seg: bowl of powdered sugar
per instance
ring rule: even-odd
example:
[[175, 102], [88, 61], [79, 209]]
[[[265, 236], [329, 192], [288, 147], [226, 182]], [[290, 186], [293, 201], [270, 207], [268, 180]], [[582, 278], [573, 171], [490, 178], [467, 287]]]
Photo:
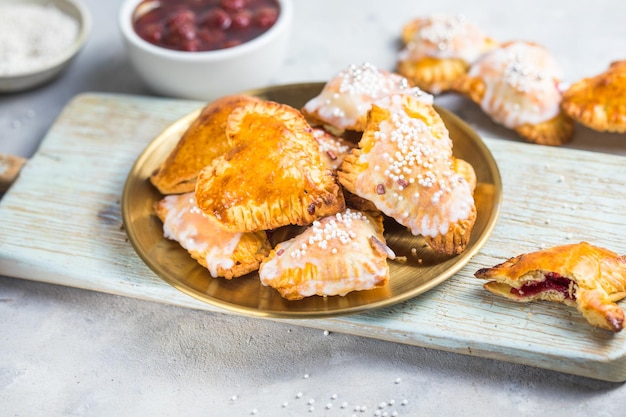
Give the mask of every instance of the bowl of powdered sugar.
[[80, 0], [0, 0], [0, 93], [7, 93], [21, 91], [39, 86], [59, 76], [70, 63], [83, 46], [91, 27], [91, 20], [87, 10]]

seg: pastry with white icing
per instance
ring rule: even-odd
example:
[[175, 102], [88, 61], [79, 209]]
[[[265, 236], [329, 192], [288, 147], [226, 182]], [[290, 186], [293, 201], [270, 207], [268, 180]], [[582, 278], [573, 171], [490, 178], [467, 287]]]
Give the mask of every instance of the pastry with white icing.
[[476, 25], [471, 22], [463, 15], [453, 15], [435, 14], [429, 16], [419, 17], [412, 20], [403, 27], [402, 32], [403, 49], [399, 52], [397, 70], [413, 84], [424, 90], [433, 94], [439, 94], [450, 90], [453, 82], [468, 71], [470, 65], [476, 61], [483, 53], [496, 46], [496, 42], [488, 36]]
[[390, 95], [398, 93], [413, 95], [432, 105], [433, 97], [416, 87], [411, 87], [407, 79], [401, 75], [380, 69], [370, 63], [365, 63], [359, 66], [351, 65], [339, 72], [325, 84], [321, 92], [306, 103], [301, 110], [305, 117], [314, 125], [322, 126], [336, 134], [340, 134], [347, 130], [363, 131], [367, 122], [367, 115], [372, 105]]
[[193, 192], [182, 194], [168, 195], [156, 203], [155, 208], [157, 214], [163, 223], [163, 229], [164, 237], [178, 242], [196, 261], [209, 270], [211, 276], [229, 279], [241, 276], [257, 270], [261, 262], [269, 253], [271, 246], [265, 232], [247, 233], [230, 232], [225, 230], [213, 219], [205, 215], [198, 209]]
[[296, 300], [312, 296], [343, 296], [353, 291], [369, 290], [386, 285], [389, 279], [389, 269], [387, 258], [396, 258], [392, 250], [386, 245], [383, 230], [382, 216], [375, 216], [346, 208], [346, 211], [317, 220], [301, 234], [276, 246], [260, 266], [259, 275], [262, 284], [274, 288], [287, 300]]
[[453, 90], [471, 98], [494, 121], [503, 126], [514, 130], [522, 137], [531, 142], [547, 145], [559, 145], [570, 141], [573, 131], [573, 121], [561, 110], [562, 92], [560, 86], [562, 76], [560, 67], [547, 49], [535, 43], [523, 41], [513, 41], [504, 44], [487, 52], [471, 66], [469, 72], [461, 77], [453, 83]]
[[372, 202], [378, 210], [405, 226], [416, 236], [423, 236], [428, 244], [437, 252], [452, 255], [462, 252], [468, 244], [477, 213], [473, 193], [476, 180], [474, 170], [469, 163], [457, 163], [452, 152], [453, 144], [445, 124], [433, 106], [424, 103], [408, 95], [395, 95], [372, 107], [368, 124], [357, 149], [347, 156], [338, 173], [339, 181], [349, 192]]

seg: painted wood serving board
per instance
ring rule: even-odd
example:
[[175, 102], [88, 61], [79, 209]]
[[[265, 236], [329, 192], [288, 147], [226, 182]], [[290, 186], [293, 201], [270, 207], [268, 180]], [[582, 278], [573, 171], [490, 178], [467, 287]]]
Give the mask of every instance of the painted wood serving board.
[[[503, 182], [503, 199], [499, 220], [490, 238], [478, 254], [458, 273], [437, 287], [409, 301], [363, 314], [319, 319], [281, 319], [293, 324], [529, 365], [609, 381], [626, 381], [626, 331], [615, 334], [589, 326], [575, 309], [547, 302], [520, 304], [498, 298], [482, 289], [483, 282], [472, 276], [477, 269], [499, 263], [512, 256], [550, 246], [584, 240], [626, 255], [626, 157], [534, 145], [485, 137], [485, 142], [499, 165]], [[129, 242], [122, 224], [121, 196], [127, 176], [136, 159], [150, 141], [172, 122], [200, 107], [202, 102], [95, 93], [79, 95], [69, 103], [46, 136], [36, 154], [24, 165], [18, 178], [0, 202], [0, 275], [64, 285], [227, 314], [235, 314], [192, 298], [164, 282], [143, 263]]]

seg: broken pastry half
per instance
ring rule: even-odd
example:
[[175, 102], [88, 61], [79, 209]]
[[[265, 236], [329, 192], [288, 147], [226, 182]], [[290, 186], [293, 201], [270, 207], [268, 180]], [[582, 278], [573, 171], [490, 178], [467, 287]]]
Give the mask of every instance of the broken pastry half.
[[573, 133], [573, 120], [561, 110], [562, 92], [560, 88], [561, 78], [561, 69], [550, 53], [542, 46], [531, 42], [521, 41], [511, 41], [503, 44], [486, 52], [471, 66], [467, 74], [461, 76], [452, 85], [453, 90], [466, 96], [479, 105], [484, 112], [495, 122], [518, 133], [521, 137], [531, 142], [546, 145], [560, 145], [569, 141]]
[[245, 95], [232, 95], [220, 98], [206, 105], [198, 116], [185, 131], [174, 148], [151, 176], [149, 181], [163, 194], [175, 194], [195, 191], [195, 182], [200, 171], [216, 157], [220, 155], [231, 147], [225, 132], [227, 120], [231, 112], [236, 108], [246, 103], [259, 102], [258, 98]]
[[423, 236], [428, 244], [438, 253], [454, 255], [463, 251], [469, 242], [477, 213], [473, 193], [476, 180], [474, 171], [470, 164], [456, 161], [452, 152], [453, 144], [445, 124], [433, 106], [424, 103], [409, 95], [396, 95], [372, 107], [368, 124], [358, 145], [345, 159], [338, 173], [339, 181], [347, 191], [373, 203], [377, 209], [407, 228], [416, 236]]
[[351, 65], [339, 72], [325, 84], [321, 92], [306, 103], [301, 110], [304, 115], [313, 125], [322, 126], [336, 134], [340, 134], [347, 130], [358, 131], [363, 131], [367, 122], [367, 114], [373, 104], [389, 95], [396, 93], [412, 94], [432, 104], [433, 97], [416, 87], [411, 87], [407, 79], [401, 75], [380, 69], [370, 63], [365, 63], [361, 65]]
[[269, 253], [272, 247], [265, 232], [245, 233], [230, 232], [223, 230], [215, 220], [203, 214], [198, 208], [195, 201], [194, 192], [171, 195], [166, 196], [155, 204], [156, 213], [163, 223], [163, 231], [166, 238], [176, 241], [200, 264], [209, 270], [211, 276], [229, 279], [241, 276], [258, 269], [261, 262]]
[[621, 331], [624, 325], [624, 311], [615, 303], [626, 297], [626, 258], [606, 249], [585, 242], [574, 244], [558, 246], [535, 252], [519, 255], [491, 268], [484, 268], [477, 271], [474, 276], [490, 281], [483, 286], [491, 292], [516, 301], [525, 302], [537, 300], [545, 300], [562, 303], [577, 308], [591, 325], [615, 332]]
[[316, 221], [301, 234], [276, 246], [260, 266], [259, 274], [262, 284], [276, 289], [285, 299], [296, 300], [315, 295], [322, 296], [345, 295], [353, 291], [369, 290], [386, 285], [389, 279], [389, 269], [387, 258], [395, 258], [393, 251], [386, 245], [383, 233], [383, 223], [382, 216], [375, 216], [347, 208], [345, 211]]
[[288, 225], [308, 225], [318, 218], [345, 210], [345, 204], [341, 190], [334, 173], [321, 159], [319, 148], [310, 126], [299, 111], [289, 106], [270, 101], [260, 101], [245, 104], [234, 109], [228, 118], [226, 132], [232, 147], [224, 154], [216, 158], [199, 173], [195, 193], [198, 206], [206, 215], [212, 217], [226, 230], [238, 232], [250, 232], [273, 229]]
[[626, 132], [626, 60], [613, 62], [607, 70], [595, 76], [586, 78], [572, 84], [564, 93], [562, 104], [563, 110], [572, 118], [578, 122], [590, 128], [598, 131], [617, 132], [622, 133]]
[[397, 70], [413, 84], [430, 93], [437, 94], [450, 90], [453, 82], [462, 75], [466, 74], [471, 64], [477, 60], [483, 53], [496, 46], [496, 42], [488, 36], [477, 26], [471, 22], [463, 15], [454, 15], [434, 14], [413, 19], [403, 27], [402, 32], [403, 49], [399, 52]]

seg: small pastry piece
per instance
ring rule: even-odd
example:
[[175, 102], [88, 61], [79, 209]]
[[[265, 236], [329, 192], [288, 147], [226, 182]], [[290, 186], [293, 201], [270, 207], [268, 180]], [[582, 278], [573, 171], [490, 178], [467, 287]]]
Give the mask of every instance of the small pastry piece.
[[380, 69], [369, 63], [365, 63], [360, 66], [352, 65], [341, 71], [326, 83], [319, 95], [309, 100], [301, 110], [307, 119], [314, 125], [321, 125], [339, 135], [346, 130], [363, 131], [367, 121], [367, 114], [374, 102], [393, 93], [402, 93], [413, 94], [420, 97], [427, 102], [432, 103], [433, 97], [417, 88], [411, 88], [407, 79], [397, 74]]
[[486, 51], [496, 46], [496, 43], [479, 28], [462, 15], [455, 16], [436, 14], [431, 16], [417, 18], [404, 25], [402, 32], [402, 39], [405, 45], [398, 55], [398, 72], [405, 77], [413, 84], [424, 90], [433, 94], [438, 94], [450, 90], [453, 82], [468, 71], [470, 65], [474, 62]]
[[150, 178], [151, 183], [163, 194], [173, 194], [190, 192], [195, 189], [195, 183], [198, 173], [215, 158], [231, 148], [225, 133], [225, 128], [227, 119], [232, 110], [245, 103], [258, 102], [258, 98], [242, 95], [233, 95], [221, 98], [206, 105], [182, 136], [175, 147]]
[[285, 299], [296, 300], [315, 295], [324, 296], [345, 295], [349, 292], [372, 289], [386, 285], [389, 278], [389, 270], [387, 259], [396, 257], [386, 244], [383, 234], [382, 216], [373, 217], [367, 214], [348, 209], [344, 212], [322, 218], [315, 222], [301, 234], [292, 239], [278, 244], [262, 264], [259, 270], [260, 279], [263, 285], [274, 287]]
[[342, 211], [345, 207], [343, 196], [334, 174], [321, 160], [319, 146], [314, 137], [311, 128], [299, 111], [289, 106], [269, 101], [263, 101], [240, 106], [230, 114], [226, 131], [234, 148], [216, 159], [200, 172], [196, 186], [196, 199], [199, 207], [206, 215], [214, 217], [227, 231], [250, 232], [273, 229], [291, 224], [298, 225], [308, 225], [315, 219]]
[[577, 308], [591, 325], [616, 332], [622, 330], [624, 323], [624, 311], [615, 303], [626, 296], [626, 256], [620, 256], [609, 250], [594, 246], [586, 242], [558, 246], [535, 252], [519, 255], [491, 268], [480, 269], [475, 273], [475, 277], [490, 280], [483, 286], [491, 292], [516, 301], [525, 302], [536, 300], [545, 300], [563, 303]]
[[556, 62], [546, 49], [541, 46], [530, 42], [516, 41], [506, 43], [487, 52], [471, 66], [468, 74], [462, 76], [453, 83], [453, 90], [465, 95], [481, 106], [482, 110], [497, 123], [514, 130], [521, 136], [531, 142], [546, 145], [560, 145], [569, 141], [573, 132], [573, 121], [561, 109], [562, 92], [559, 87], [561, 76], [561, 70]]
[[211, 276], [229, 279], [241, 276], [258, 269], [261, 262], [270, 252], [271, 246], [265, 232], [247, 233], [236, 233], [225, 231], [214, 220], [205, 215], [197, 208], [193, 191], [190, 193], [166, 196], [155, 205], [156, 213], [163, 223], [164, 236], [169, 239], [177, 241], [199, 263], [210, 271]]
[[[433, 107], [407, 95], [397, 95], [380, 104], [386, 107], [372, 106], [368, 125], [357, 148], [345, 158], [342, 166], [338, 172], [339, 181], [348, 191], [372, 202], [381, 211], [409, 229], [415, 235], [422, 235], [435, 251], [451, 255], [461, 253], [468, 244], [476, 216], [476, 209], [471, 186], [465, 178], [466, 174], [470, 179], [476, 176], [465, 163], [456, 163], [452, 153], [452, 142], [444, 122]], [[454, 170], [463, 167], [463, 176]]]
[[565, 91], [562, 102], [562, 108], [569, 116], [578, 122], [590, 128], [598, 131], [617, 132], [622, 133], [626, 132], [626, 60], [613, 62], [606, 71], [593, 77], [585, 78], [573, 84]]
[[319, 150], [322, 160], [328, 167], [334, 171], [336, 171], [342, 163], [345, 156], [349, 153], [352, 148], [356, 147], [355, 143], [347, 140], [342, 137], [334, 135], [322, 128], [318, 127], [313, 127], [313, 135], [319, 146]]

